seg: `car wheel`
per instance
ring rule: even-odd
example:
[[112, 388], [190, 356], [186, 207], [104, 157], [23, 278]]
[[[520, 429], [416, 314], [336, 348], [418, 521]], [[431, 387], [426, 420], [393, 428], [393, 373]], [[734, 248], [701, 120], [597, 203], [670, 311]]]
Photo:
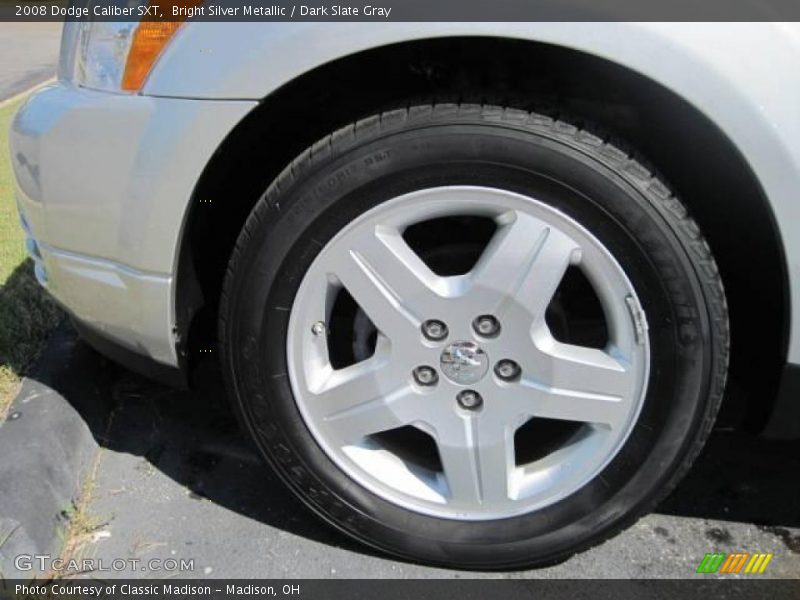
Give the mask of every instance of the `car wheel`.
[[661, 180], [621, 150], [568, 123], [517, 110], [475, 105], [435, 105], [386, 112], [337, 131], [306, 150], [272, 183], [247, 220], [231, 259], [223, 291], [220, 324], [224, 369], [235, 409], [263, 455], [297, 496], [322, 518], [362, 542], [398, 556], [456, 568], [514, 568], [558, 560], [609, 537], [655, 506], [687, 471], [710, 430], [722, 396], [728, 358], [728, 325], [724, 292], [713, 257], [698, 228]]

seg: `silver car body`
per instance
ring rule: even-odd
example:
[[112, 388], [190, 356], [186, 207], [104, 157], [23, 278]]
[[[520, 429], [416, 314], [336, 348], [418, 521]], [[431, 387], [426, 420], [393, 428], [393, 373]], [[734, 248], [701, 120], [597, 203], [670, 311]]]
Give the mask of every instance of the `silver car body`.
[[166, 365], [178, 365], [175, 338], [177, 265], [188, 208], [200, 174], [228, 133], [265, 97], [291, 80], [324, 63], [364, 50], [403, 41], [461, 35], [498, 36], [551, 43], [602, 57], [642, 74], [672, 90], [700, 110], [726, 134], [752, 168], [768, 198], [778, 226], [789, 273], [791, 316], [788, 362], [800, 364], [800, 201], [797, 190], [800, 179], [800, 78], [786, 78], [800, 63], [800, 24], [423, 23], [352, 24], [313, 23], [194, 23], [184, 26], [157, 63], [140, 94], [132, 95], [95, 91], [74, 86], [68, 75], [74, 40], [73, 26], [67, 24], [62, 49], [62, 78], [29, 99], [14, 121], [11, 139], [13, 163], [18, 182], [17, 197], [41, 282], [78, 318], [113, 341]]

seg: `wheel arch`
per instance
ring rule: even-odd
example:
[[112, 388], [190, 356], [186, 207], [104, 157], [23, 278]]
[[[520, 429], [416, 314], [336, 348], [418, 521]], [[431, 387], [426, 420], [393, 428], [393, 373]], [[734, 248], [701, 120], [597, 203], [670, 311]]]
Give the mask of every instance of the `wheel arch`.
[[[764, 190], [749, 164], [731, 139], [696, 107], [655, 81], [617, 63], [562, 46], [523, 40], [467, 36], [425, 39], [382, 46], [337, 59], [306, 72], [269, 94], [228, 136], [212, 158], [198, 182], [182, 236], [177, 274], [176, 315], [185, 366], [192, 368], [199, 351], [215, 345], [216, 316], [222, 280], [230, 253], [249, 211], [272, 180], [297, 154], [331, 131], [366, 115], [420, 101], [476, 101], [550, 113], [613, 134], [614, 142], [634, 149], [636, 157], [655, 167], [692, 212], [714, 250], [729, 297], [732, 332], [731, 381], [721, 417], [732, 424], [745, 420], [750, 428], [760, 429], [769, 417], [788, 349], [789, 289], [786, 262], [777, 224]], [[763, 269], [740, 269], [753, 255], [762, 257]], [[724, 201], [725, 219], [718, 218]]]

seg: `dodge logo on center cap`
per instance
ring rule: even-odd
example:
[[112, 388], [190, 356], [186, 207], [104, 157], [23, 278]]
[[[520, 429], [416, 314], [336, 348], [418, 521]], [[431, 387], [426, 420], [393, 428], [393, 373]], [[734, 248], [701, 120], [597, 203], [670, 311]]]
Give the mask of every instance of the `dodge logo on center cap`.
[[486, 374], [489, 364], [488, 356], [476, 343], [468, 341], [457, 341], [447, 346], [443, 351], [440, 357], [441, 370], [449, 380], [459, 385], [469, 385], [477, 382]]

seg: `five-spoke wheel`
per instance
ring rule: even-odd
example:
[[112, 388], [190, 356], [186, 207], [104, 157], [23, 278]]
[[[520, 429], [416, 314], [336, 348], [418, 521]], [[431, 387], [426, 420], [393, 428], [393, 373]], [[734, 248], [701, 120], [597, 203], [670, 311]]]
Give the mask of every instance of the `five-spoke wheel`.
[[[314, 437], [341, 469], [357, 481], [388, 500], [431, 515], [465, 519], [497, 518], [523, 513], [559, 500], [585, 484], [611, 460], [629, 433], [645, 394], [649, 353], [647, 336], [637, 336], [637, 321], [643, 314], [634, 290], [617, 262], [596, 238], [569, 217], [535, 199], [495, 188], [464, 186], [450, 186], [416, 191], [381, 204], [352, 222], [324, 247], [305, 274], [292, 309], [287, 341], [291, 384], [299, 407]], [[456, 275], [438, 275], [404, 238], [403, 232], [422, 223], [453, 216], [476, 216], [492, 220], [496, 228], [470, 270]], [[580, 269], [596, 286], [604, 314], [609, 315], [608, 341], [601, 349], [557, 341], [544, 317], [569, 267]], [[336, 298], [344, 289], [377, 330], [370, 356], [337, 369], [326, 337], [315, 335], [311, 324], [329, 321]], [[515, 433], [525, 423], [535, 438], [537, 419], [581, 423], [558, 451], [526, 463], [516, 458]], [[422, 468], [412, 449], [383, 444], [378, 434], [405, 427], [414, 427], [433, 439], [440, 469]]]

